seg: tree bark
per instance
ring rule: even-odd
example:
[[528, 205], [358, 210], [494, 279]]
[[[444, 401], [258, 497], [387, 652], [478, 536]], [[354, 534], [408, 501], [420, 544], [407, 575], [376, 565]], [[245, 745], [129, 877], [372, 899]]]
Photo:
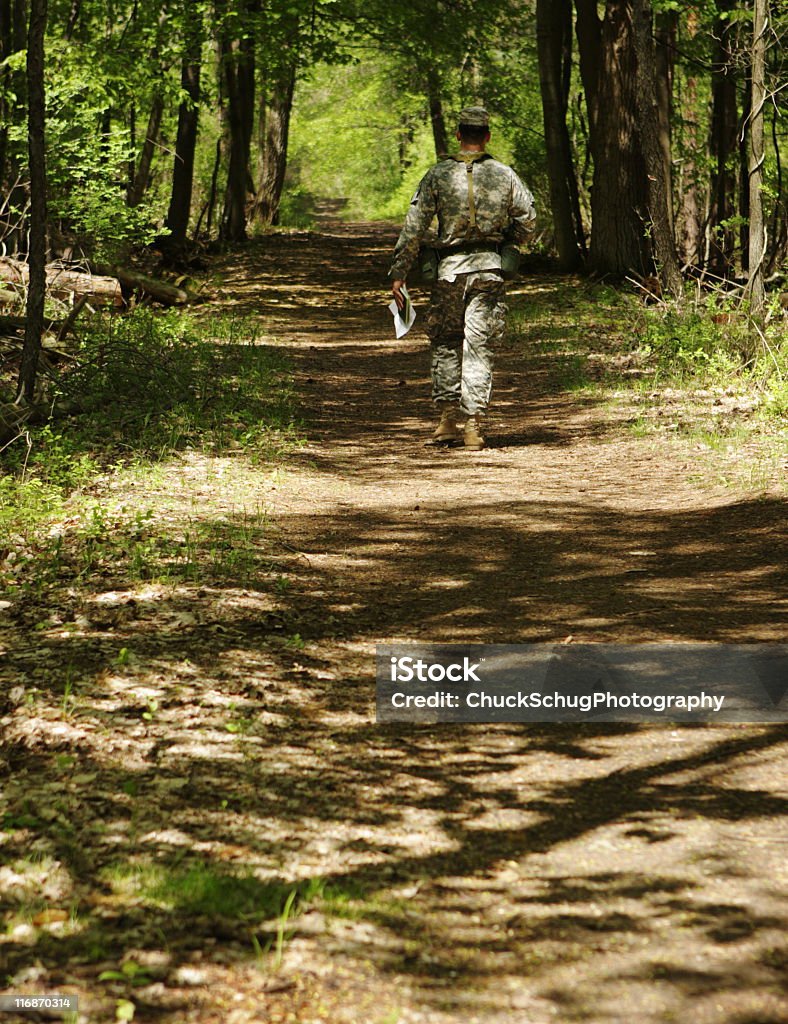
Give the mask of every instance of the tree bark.
[[[8, 147], [9, 135], [8, 128], [10, 117], [10, 106], [7, 97], [10, 73], [7, 67], [0, 65], [0, 189], [5, 193], [8, 181]], [[13, 51], [13, 28], [11, 0], [0, 0], [0, 64], [6, 60]]]
[[744, 85], [741, 104], [740, 125], [738, 136], [739, 173], [738, 178], [738, 207], [739, 221], [738, 230], [742, 269], [745, 271], [749, 264], [749, 219], [750, 215], [749, 172], [750, 146], [748, 129], [752, 107], [752, 89], [751, 68], [746, 68], [743, 73]]
[[[22, 178], [23, 148], [12, 140], [11, 126], [19, 126], [25, 122], [27, 106], [27, 76], [24, 70], [12, 71], [5, 66], [0, 71], [3, 100], [0, 115], [3, 126], [0, 130], [1, 177], [0, 186], [2, 193], [0, 221], [0, 236], [5, 252], [14, 252], [24, 249], [27, 235], [27, 190]], [[24, 51], [27, 45], [28, 14], [25, 0], [2, 0], [0, 7], [0, 22], [2, 26], [0, 42], [0, 59], [4, 60], [12, 54]]]
[[776, 166], [776, 195], [772, 213], [771, 226], [772, 241], [769, 250], [767, 273], [771, 274], [785, 256], [788, 246], [788, 212], [784, 190], [782, 159], [780, 153], [780, 144], [777, 126], [779, 114], [776, 108], [772, 104], [771, 134]]
[[[709, 224], [709, 263], [713, 272], [721, 278], [727, 278], [734, 270], [735, 237], [733, 228], [729, 223], [735, 212], [736, 177], [734, 172], [728, 165], [730, 155], [736, 151], [738, 130], [736, 89], [737, 75], [733, 50], [734, 30], [728, 19], [716, 18], [713, 31], [714, 45], [712, 79], [712, 111], [710, 148], [714, 163], [712, 175], [712, 200]], [[735, 0], [717, 0], [720, 12], [728, 12], [734, 9]]]
[[44, 322], [44, 306], [46, 282], [46, 243], [47, 197], [45, 126], [44, 44], [47, 17], [47, 0], [31, 0], [27, 50], [28, 120], [28, 148], [30, 175], [31, 209], [30, 214], [29, 276], [26, 314], [27, 319], [18, 386], [17, 400], [33, 401]]
[[[44, 283], [46, 289], [52, 296], [68, 300], [75, 295], [87, 297], [94, 306], [110, 305], [118, 307], [125, 305], [120, 285], [114, 273], [96, 275], [64, 269], [56, 265], [47, 265], [44, 271]], [[30, 287], [31, 268], [27, 263], [7, 257], [0, 257], [0, 280], [22, 287]]]
[[653, 265], [643, 223], [648, 201], [645, 169], [636, 128], [636, 65], [628, 0], [608, 0], [603, 18], [599, 20], [595, 0], [576, 0], [577, 22], [581, 75], [586, 93], [589, 121], [589, 138], [594, 164], [591, 197], [592, 225], [589, 268], [596, 273], [620, 275], [632, 272], [647, 276], [652, 273]]
[[153, 101], [148, 121], [145, 138], [128, 197], [128, 205], [132, 207], [139, 205], [143, 198], [149, 183], [151, 167], [160, 129], [164, 108], [164, 99], [160, 96], [156, 96]]
[[671, 231], [675, 236], [675, 224], [673, 194], [673, 172], [672, 135], [671, 125], [673, 104], [674, 57], [677, 29], [677, 14], [673, 10], [656, 15], [655, 20], [656, 31], [654, 37], [656, 44], [655, 52], [656, 72], [656, 95], [659, 124], [659, 140], [667, 189], [668, 214]]
[[661, 133], [656, 81], [656, 62], [653, 38], [653, 14], [650, 0], [632, 0], [633, 37], [636, 55], [637, 104], [640, 142], [648, 176], [649, 210], [655, 255], [663, 291], [677, 297], [681, 295], [683, 287], [672, 230], [669, 194], [670, 180], [666, 173], [663, 147], [660, 140]]
[[436, 158], [440, 160], [446, 157], [449, 151], [448, 138], [442, 104], [440, 76], [433, 66], [428, 70], [426, 79], [427, 85], [427, 96], [429, 108], [429, 112], [436, 154]]
[[596, 130], [597, 114], [599, 102], [599, 81], [601, 61], [602, 23], [598, 13], [598, 6], [596, 0], [575, 0], [576, 14], [576, 29], [578, 44], [580, 74], [584, 92], [588, 119], [589, 140]]
[[[689, 265], [699, 265], [703, 258], [703, 226], [705, 217], [706, 189], [701, 190], [698, 157], [700, 150], [698, 142], [698, 125], [701, 120], [698, 97], [698, 82], [695, 74], [688, 71], [685, 82], [685, 89], [682, 101], [683, 122], [681, 135], [682, 155], [677, 222], [679, 246], [683, 261]], [[687, 32], [690, 39], [694, 39], [699, 29], [700, 17], [697, 11], [691, 10], [687, 14]]]
[[751, 75], [752, 83], [751, 109], [749, 129], [749, 158], [748, 162], [749, 194], [748, 292], [751, 313], [756, 316], [762, 315], [765, 298], [763, 266], [766, 246], [766, 235], [762, 195], [764, 150], [765, 59], [766, 49], [766, 34], [768, 30], [768, 0], [754, 0], [754, 14]]
[[[220, 227], [220, 237], [223, 241], [240, 242], [246, 239], [246, 214], [247, 196], [253, 189], [249, 168], [249, 163], [254, 111], [254, 34], [250, 27], [241, 40], [228, 37], [226, 26], [222, 26], [220, 41], [221, 57], [227, 101], [227, 120], [229, 131], [229, 162], [225, 198]], [[255, 0], [248, 0], [245, 13], [250, 16], [255, 10]]]
[[166, 241], [166, 248], [180, 249], [185, 245], [191, 209], [195, 155], [199, 124], [199, 108], [201, 92], [201, 63], [203, 34], [202, 17], [198, 10], [191, 14], [187, 3], [185, 13], [186, 30], [185, 47], [181, 65], [181, 81], [184, 97], [179, 106], [177, 135], [170, 202], [166, 222], [170, 234]]
[[64, 37], [67, 41], [71, 39], [78, 24], [81, 12], [81, 0], [71, 0], [69, 13], [64, 33]]
[[[217, 139], [215, 153], [208, 199], [204, 211], [206, 215], [206, 235], [210, 238], [218, 190], [218, 177], [222, 159], [223, 141], [221, 137]], [[202, 212], [195, 228], [195, 236], [199, 234]]]
[[254, 216], [264, 224], [277, 224], [279, 220], [279, 207], [285, 178], [290, 119], [296, 76], [296, 67], [294, 63], [276, 79], [266, 105], [261, 182], [255, 199]]
[[536, 19], [538, 58], [547, 162], [555, 240], [561, 269], [567, 271], [575, 270], [581, 264], [581, 242], [576, 233], [575, 210], [577, 204], [577, 184], [566, 120], [567, 103], [563, 85], [565, 31], [568, 14], [571, 22], [571, 0], [537, 0]]

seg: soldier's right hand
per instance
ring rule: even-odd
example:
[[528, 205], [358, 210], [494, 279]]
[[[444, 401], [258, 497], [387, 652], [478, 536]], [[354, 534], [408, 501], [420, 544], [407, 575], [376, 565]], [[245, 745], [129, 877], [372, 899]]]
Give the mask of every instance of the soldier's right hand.
[[392, 293], [399, 310], [403, 310], [405, 305], [405, 300], [402, 294], [402, 289], [405, 284], [405, 280], [397, 279], [392, 282]]

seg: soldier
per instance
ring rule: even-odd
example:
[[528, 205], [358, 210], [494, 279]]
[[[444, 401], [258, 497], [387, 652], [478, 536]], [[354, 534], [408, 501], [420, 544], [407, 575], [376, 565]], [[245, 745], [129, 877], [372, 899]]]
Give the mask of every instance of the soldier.
[[438, 219], [436, 246], [439, 264], [426, 317], [426, 331], [431, 343], [432, 396], [441, 417], [432, 440], [447, 445], [459, 439], [458, 413], [465, 414], [464, 445], [474, 451], [485, 447], [481, 421], [491, 396], [494, 350], [504, 331], [506, 311], [505, 290], [500, 249], [504, 243], [522, 243], [532, 231], [535, 217], [532, 195], [512, 169], [492, 158], [485, 150], [490, 137], [488, 112], [476, 105], [462, 110], [456, 135], [461, 147], [458, 155], [437, 162], [424, 176], [413, 198], [398, 242], [389, 274], [397, 306], [403, 309], [402, 287], [435, 215]]

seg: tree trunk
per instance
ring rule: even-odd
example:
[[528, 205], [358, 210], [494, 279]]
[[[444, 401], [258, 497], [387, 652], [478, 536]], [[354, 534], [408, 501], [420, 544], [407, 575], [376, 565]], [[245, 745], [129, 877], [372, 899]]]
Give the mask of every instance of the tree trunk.
[[738, 135], [739, 173], [738, 180], [738, 206], [739, 222], [738, 231], [742, 270], [745, 271], [749, 264], [749, 224], [750, 210], [749, 177], [750, 146], [748, 129], [752, 107], [752, 89], [751, 68], [746, 68], [743, 73], [744, 85], [741, 105], [740, 128]]
[[776, 108], [772, 105], [771, 135], [775, 157], [776, 175], [776, 195], [772, 215], [771, 231], [772, 241], [769, 252], [767, 273], [771, 274], [785, 256], [788, 246], [788, 210], [784, 190], [782, 159], [780, 153], [780, 144], [777, 126], [779, 114]]
[[414, 140], [414, 130], [412, 121], [407, 115], [403, 115], [401, 120], [400, 129], [398, 136], [398, 154], [400, 171], [404, 172], [412, 163], [409, 152]]
[[[698, 83], [694, 73], [687, 73], [684, 93], [681, 103], [683, 117], [681, 138], [682, 156], [677, 223], [679, 246], [683, 261], [689, 265], [699, 265], [703, 258], [703, 225], [705, 217], [705, 201], [706, 189], [701, 190], [698, 162], [699, 151], [697, 126], [701, 120], [698, 97]], [[690, 39], [694, 39], [699, 29], [700, 17], [696, 11], [690, 10], [687, 15], [687, 31]]]
[[128, 205], [132, 207], [139, 205], [143, 198], [149, 183], [152, 162], [159, 134], [164, 108], [164, 100], [162, 96], [156, 96], [153, 101], [147, 127], [145, 138], [128, 198]]
[[626, 0], [608, 0], [603, 19], [598, 18], [595, 0], [576, 0], [581, 74], [586, 94], [589, 119], [589, 138], [594, 164], [591, 198], [592, 225], [589, 267], [593, 272], [620, 275], [635, 271], [645, 277], [652, 273], [653, 265], [643, 223], [647, 206], [646, 174], [636, 129], [636, 66], [629, 6]]
[[244, 143], [242, 104], [239, 89], [237, 70], [234, 66], [236, 48], [230, 43], [224, 43], [222, 49], [228, 109], [229, 149], [229, 162], [224, 204], [220, 227], [220, 238], [225, 241], [238, 242], [246, 239], [246, 206], [248, 169], [247, 165], [248, 153]]
[[671, 126], [673, 103], [674, 58], [677, 29], [677, 14], [673, 11], [659, 13], [655, 18], [656, 30], [654, 37], [656, 44], [655, 54], [656, 68], [656, 95], [659, 123], [659, 140], [667, 189], [668, 214], [671, 232], [675, 235], [675, 226], [673, 192], [673, 174], [672, 135]]
[[[734, 254], [735, 248], [734, 231], [729, 222], [734, 217], [736, 185], [735, 173], [728, 165], [730, 155], [736, 151], [738, 130], [736, 89], [737, 75], [733, 50], [734, 28], [728, 19], [717, 18], [714, 25], [713, 35], [715, 40], [713, 57], [712, 86], [711, 152], [715, 165], [712, 174], [712, 200], [709, 227], [709, 262], [714, 274], [726, 279], [734, 270]], [[728, 12], [734, 9], [735, 0], [717, 0], [720, 12]]]
[[654, 247], [662, 289], [675, 297], [681, 296], [683, 286], [676, 253], [671, 223], [669, 193], [669, 178], [666, 174], [664, 151], [660, 141], [660, 123], [656, 82], [656, 63], [653, 39], [653, 15], [650, 0], [632, 0], [633, 39], [637, 58], [637, 103], [640, 141], [648, 176], [649, 210]]
[[576, 14], [576, 30], [578, 42], [579, 63], [588, 117], [589, 145], [592, 134], [596, 131], [601, 57], [601, 22], [598, 13], [596, 0], [575, 0]]
[[10, 118], [10, 106], [7, 96], [11, 71], [2, 63], [12, 54], [13, 40], [13, 28], [11, 0], [0, 0], [0, 188], [5, 195], [8, 182], [8, 148], [9, 136], [8, 129]]
[[440, 79], [438, 73], [434, 68], [430, 68], [427, 73], [427, 95], [429, 107], [429, 112], [433, 135], [436, 155], [437, 160], [445, 158], [449, 152], [448, 138], [442, 104]]
[[763, 267], [766, 245], [766, 236], [762, 194], [764, 151], [764, 127], [766, 34], [768, 30], [768, 0], [754, 0], [754, 14], [752, 56], [752, 101], [749, 132], [749, 158], [748, 165], [749, 187], [749, 226], [748, 291], [752, 315], [758, 316], [762, 315], [764, 303], [764, 280]]
[[81, 12], [81, 0], [71, 0], [70, 9], [64, 33], [64, 37], [67, 41], [71, 39], [78, 24]]
[[[227, 101], [227, 120], [229, 131], [229, 162], [224, 204], [220, 227], [220, 237], [223, 241], [240, 242], [246, 240], [246, 212], [247, 196], [253, 189], [249, 168], [250, 151], [254, 111], [254, 43], [253, 32], [249, 29], [240, 41], [228, 38], [226, 26], [221, 26], [221, 57]], [[250, 0], [245, 13], [253, 13], [254, 0]]]
[[561, 269], [571, 271], [580, 266], [582, 243], [576, 232], [575, 209], [579, 204], [577, 198], [577, 184], [566, 120], [567, 103], [563, 85], [565, 31], [568, 14], [571, 23], [571, 0], [537, 0], [536, 23], [540, 85], [542, 101], [547, 163], [555, 238]]
[[266, 106], [261, 183], [255, 201], [254, 216], [265, 224], [277, 224], [279, 220], [279, 207], [285, 178], [290, 118], [297, 70], [293, 63], [275, 82]]
[[[222, 159], [223, 141], [221, 137], [216, 142], [215, 154], [208, 199], [205, 207], [206, 219], [206, 236], [210, 238], [218, 190], [218, 177]], [[199, 235], [200, 224], [202, 217], [202, 212], [195, 228], [195, 236]]]
[[181, 65], [181, 84], [184, 96], [179, 106], [178, 123], [171, 195], [166, 223], [170, 233], [166, 241], [167, 248], [179, 249], [185, 245], [191, 208], [195, 156], [199, 125], [200, 81], [203, 31], [202, 18], [198, 11], [190, 12], [188, 3], [185, 12], [185, 49]]
[[29, 29], [27, 43], [28, 137], [31, 201], [29, 259], [29, 279], [26, 314], [27, 319], [18, 386], [17, 401], [23, 399], [29, 402], [33, 400], [43, 331], [46, 276], [46, 243], [47, 197], [45, 129], [44, 42], [47, 17], [47, 0], [31, 0]]
[[[12, 253], [24, 248], [27, 235], [27, 190], [22, 180], [23, 148], [13, 141], [12, 126], [19, 128], [25, 121], [27, 106], [27, 79], [25, 70], [12, 70], [3, 66], [0, 70], [0, 92], [3, 98], [0, 107], [0, 151], [2, 156], [0, 186], [2, 193], [0, 200], [0, 237], [5, 251]], [[12, 54], [24, 51], [27, 45], [28, 21], [26, 0], [2, 0], [0, 7], [0, 23], [2, 27], [0, 38], [0, 59], [4, 60]]]

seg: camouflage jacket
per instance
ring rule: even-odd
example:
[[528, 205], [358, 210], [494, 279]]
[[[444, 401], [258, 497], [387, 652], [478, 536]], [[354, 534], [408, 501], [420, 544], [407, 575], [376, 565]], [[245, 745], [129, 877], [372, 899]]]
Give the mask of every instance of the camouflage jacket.
[[405, 279], [434, 218], [437, 217], [437, 249], [445, 251], [477, 241], [483, 246], [508, 241], [523, 242], [533, 230], [535, 212], [532, 195], [511, 168], [485, 154], [473, 161], [473, 191], [476, 219], [475, 231], [471, 226], [466, 165], [462, 158], [442, 160], [430, 169], [421, 181], [412, 199], [405, 223], [396, 245], [389, 276], [393, 279]]

